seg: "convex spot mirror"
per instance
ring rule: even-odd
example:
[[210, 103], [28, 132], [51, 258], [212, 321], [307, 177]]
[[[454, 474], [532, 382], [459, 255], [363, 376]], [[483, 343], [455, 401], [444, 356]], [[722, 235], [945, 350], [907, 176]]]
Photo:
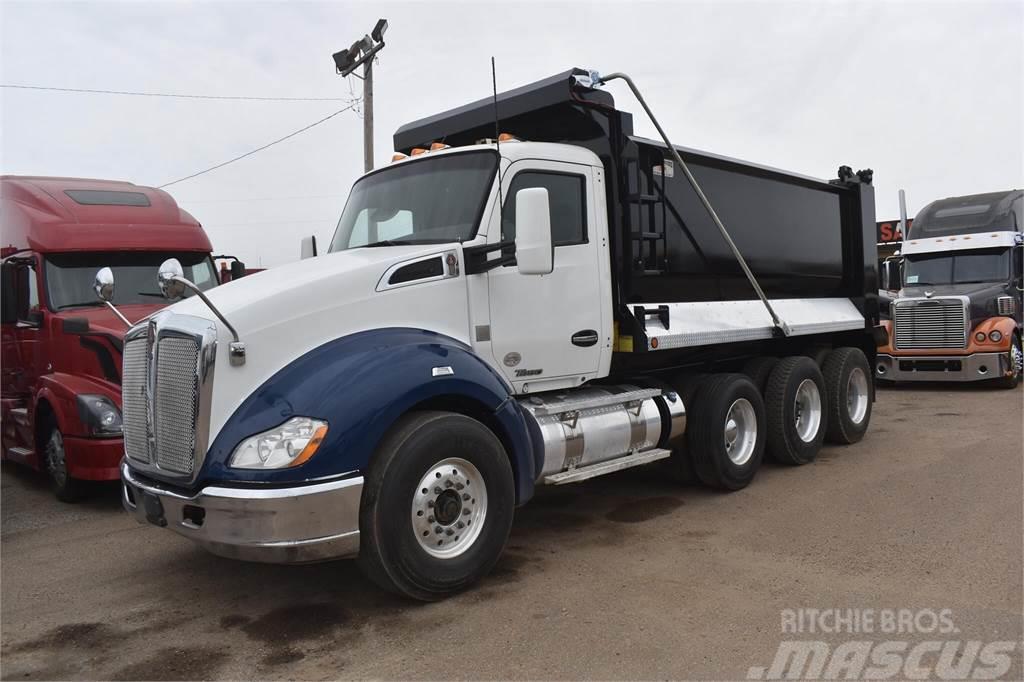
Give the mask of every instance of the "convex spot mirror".
[[158, 285], [162, 294], [169, 300], [177, 300], [183, 296], [186, 288], [184, 282], [180, 281], [183, 277], [184, 273], [183, 269], [179, 261], [173, 257], [163, 262], [158, 269]]
[[115, 288], [113, 272], [110, 267], [104, 267], [96, 272], [93, 285], [93, 289], [98, 299], [107, 302], [112, 302], [114, 295]]

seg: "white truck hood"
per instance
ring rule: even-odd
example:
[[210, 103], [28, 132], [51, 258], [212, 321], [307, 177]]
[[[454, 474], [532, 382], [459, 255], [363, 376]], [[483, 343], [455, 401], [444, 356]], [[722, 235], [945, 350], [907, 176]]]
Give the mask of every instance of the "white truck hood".
[[246, 364], [232, 367], [228, 357], [228, 345], [232, 338], [230, 332], [198, 297], [191, 297], [168, 308], [171, 313], [201, 317], [217, 323], [218, 343], [210, 419], [210, 443], [239, 404], [275, 373], [304, 354], [332, 340], [361, 331], [391, 327], [424, 328], [469, 343], [469, 312], [463, 267], [458, 276], [377, 291], [382, 275], [394, 264], [454, 251], [462, 263], [461, 248], [448, 244], [364, 248], [328, 254], [260, 272], [205, 292], [210, 300], [236, 329], [246, 348]]

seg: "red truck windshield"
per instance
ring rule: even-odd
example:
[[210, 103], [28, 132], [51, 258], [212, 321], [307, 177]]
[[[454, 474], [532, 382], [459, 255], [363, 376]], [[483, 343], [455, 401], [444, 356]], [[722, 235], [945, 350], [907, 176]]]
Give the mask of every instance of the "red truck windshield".
[[158, 304], [164, 301], [157, 284], [157, 267], [168, 258], [177, 258], [182, 264], [185, 276], [204, 291], [217, 283], [216, 272], [209, 254], [200, 252], [171, 253], [163, 252], [89, 252], [85, 253], [47, 254], [45, 270], [46, 293], [50, 307], [54, 311], [81, 306], [101, 305], [93, 290], [93, 283], [97, 270], [108, 265], [114, 273], [115, 291], [113, 301], [114, 305], [135, 304]]

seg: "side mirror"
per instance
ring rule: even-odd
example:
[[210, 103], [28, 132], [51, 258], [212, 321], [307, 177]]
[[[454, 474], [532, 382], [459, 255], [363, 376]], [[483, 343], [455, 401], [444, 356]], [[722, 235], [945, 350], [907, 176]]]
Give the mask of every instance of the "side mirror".
[[883, 262], [881, 275], [882, 287], [887, 290], [896, 290], [900, 288], [900, 283], [899, 262], [893, 259], [890, 259]]
[[183, 276], [183, 269], [180, 263], [177, 259], [171, 258], [163, 262], [158, 270], [158, 285], [164, 297], [170, 300], [175, 300], [183, 296], [186, 288], [185, 284], [180, 280]]
[[233, 260], [230, 265], [231, 279], [233, 281], [245, 276], [246, 272], [245, 264], [237, 260]]
[[316, 239], [315, 235], [311, 235], [301, 239], [300, 256], [302, 260], [318, 256], [317, 253]]
[[552, 273], [553, 268], [553, 244], [552, 240], [548, 191], [543, 188], [530, 188], [520, 190], [516, 195], [516, 259], [519, 272], [525, 275], [540, 275]]
[[4, 263], [0, 268], [0, 297], [2, 297], [2, 311], [0, 311], [0, 321], [4, 324], [12, 324], [16, 322], [17, 318], [17, 290], [15, 278], [15, 267], [9, 263]]
[[93, 289], [98, 299], [105, 302], [112, 302], [114, 295], [115, 287], [113, 274], [111, 268], [104, 267], [96, 272], [93, 285]]

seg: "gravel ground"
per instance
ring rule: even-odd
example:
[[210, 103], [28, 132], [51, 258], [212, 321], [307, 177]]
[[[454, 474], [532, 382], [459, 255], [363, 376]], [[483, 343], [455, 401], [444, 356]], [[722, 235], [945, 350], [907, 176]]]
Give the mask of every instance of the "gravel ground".
[[[70, 507], [54, 500], [39, 475], [5, 464], [2, 473], [2, 582], [0, 674], [4, 679], [415, 678], [643, 678], [746, 679], [749, 669], [769, 667], [782, 640], [821, 639], [833, 645], [852, 640], [967, 640], [1016, 642], [1004, 679], [1022, 679], [1022, 393], [963, 386], [881, 389], [869, 435], [859, 445], [825, 448], [815, 463], [797, 469], [766, 464], [750, 488], [728, 495], [671, 483], [656, 468], [626, 471], [573, 486], [543, 490], [518, 514], [508, 549], [493, 574], [475, 589], [441, 604], [417, 605], [383, 593], [362, 577], [352, 561], [293, 568], [247, 564], [210, 556], [171, 532], [138, 525], [120, 510], [117, 487], [102, 488], [88, 503]], [[911, 609], [917, 614], [947, 610], [957, 634], [784, 634], [780, 626], [787, 609]]]

